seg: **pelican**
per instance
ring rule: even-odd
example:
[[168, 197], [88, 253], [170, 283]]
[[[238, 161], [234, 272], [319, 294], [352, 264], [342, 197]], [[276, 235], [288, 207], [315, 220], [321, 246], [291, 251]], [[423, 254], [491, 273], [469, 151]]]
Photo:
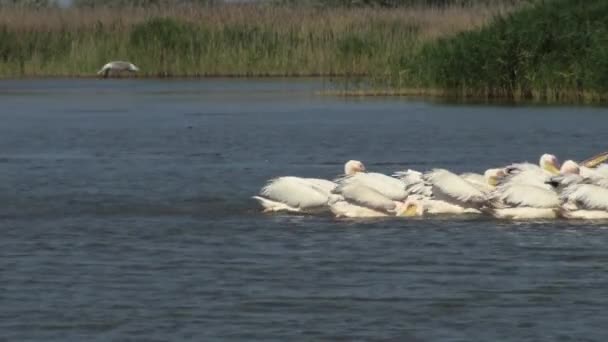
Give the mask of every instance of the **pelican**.
[[560, 195], [561, 199], [565, 202], [563, 208], [562, 215], [567, 218], [582, 219], [608, 219], [608, 189], [594, 184], [573, 184], [565, 188]]
[[408, 193], [405, 189], [405, 183], [398, 179], [383, 174], [370, 172], [359, 172], [336, 179], [337, 187], [332, 191], [336, 196], [330, 202], [330, 210], [338, 217], [361, 217], [384, 216], [394, 216], [402, 206], [404, 201], [407, 197]]
[[526, 184], [513, 184], [506, 186], [500, 186], [496, 188], [489, 197], [489, 207], [483, 210], [496, 218], [504, 219], [523, 220], [546, 219], [553, 219], [559, 217], [560, 213], [560, 200], [557, 193], [553, 190], [538, 186]]
[[529, 163], [517, 163], [506, 167], [507, 173], [517, 173], [521, 171], [532, 170], [536, 170], [540, 169], [545, 171], [551, 174], [558, 174], [560, 167], [558, 160], [556, 156], [551, 154], [544, 154], [540, 157], [538, 165], [536, 165]]
[[559, 216], [561, 203], [557, 193], [549, 183], [552, 176], [560, 175], [560, 166], [556, 156], [549, 154], [543, 154], [540, 158], [538, 165], [527, 163], [513, 164], [505, 168], [507, 175], [490, 194], [488, 198], [488, 207], [483, 210], [497, 218], [521, 220], [532, 219], [553, 219]]
[[[287, 176], [272, 179], [264, 186], [260, 192], [260, 196], [252, 196], [264, 207], [263, 212], [278, 212], [283, 211], [297, 213], [318, 213], [328, 211], [328, 201], [332, 192], [337, 185], [333, 182], [322, 179]], [[347, 175], [353, 175], [356, 173], [365, 171], [363, 164], [358, 161], [351, 160], [344, 164], [344, 173]]]
[[540, 159], [538, 166], [530, 163], [522, 163], [509, 165], [505, 169], [507, 176], [501, 180], [500, 185], [523, 184], [546, 188], [551, 191], [551, 187], [545, 182], [552, 176], [560, 174], [560, 168], [558, 160], [554, 155], [548, 154], [543, 154]]
[[415, 195], [411, 196], [412, 202], [406, 202], [405, 214], [413, 212], [411, 206], [420, 206], [424, 209], [415, 211], [433, 215], [442, 214], [481, 214], [480, 209], [486, 205], [488, 193], [493, 189], [498, 180], [504, 173], [502, 169], [490, 169], [485, 171], [483, 175], [472, 173], [466, 173], [460, 176], [444, 169], [435, 169], [424, 174], [423, 178], [427, 184], [431, 187], [432, 196]]
[[103, 66], [97, 73], [99, 75], [103, 74], [103, 77], [106, 78], [109, 76], [110, 72], [123, 72], [121, 71], [135, 72], [139, 71], [139, 68], [133, 64], [129, 62], [121, 61], [111, 61]]
[[577, 163], [573, 161], [569, 160], [564, 162], [561, 169], [562, 176], [551, 178], [550, 182], [560, 193], [560, 199], [563, 201], [561, 215], [566, 218], [573, 219], [608, 219], [608, 177], [605, 166], [598, 169], [593, 169]]
[[430, 195], [422, 191], [410, 191], [410, 195], [402, 206], [398, 210], [398, 216], [421, 216], [425, 214], [433, 215], [442, 214], [478, 214], [482, 212], [479, 209], [485, 206], [488, 194], [496, 183], [498, 177], [502, 177], [504, 173], [502, 169], [490, 169], [484, 172], [484, 175], [468, 173], [459, 176], [445, 169], [435, 169], [422, 175], [421, 177], [425, 185], [415, 184], [408, 189], [416, 187], [430, 191]]
[[571, 160], [567, 160], [563, 164], [560, 170], [560, 176], [551, 177], [548, 182], [548, 183], [557, 188], [563, 189], [567, 186], [579, 183], [592, 184], [605, 188], [608, 188], [608, 166], [600, 166], [595, 169], [581, 165]]

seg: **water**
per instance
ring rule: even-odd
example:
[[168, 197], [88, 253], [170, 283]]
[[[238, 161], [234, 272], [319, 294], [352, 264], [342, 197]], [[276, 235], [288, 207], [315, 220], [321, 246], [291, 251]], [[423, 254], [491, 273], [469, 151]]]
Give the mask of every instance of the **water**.
[[608, 337], [608, 249], [608, 224], [568, 221], [513, 223], [484, 218], [411, 220], [397, 219], [355, 221], [320, 217], [262, 215], [251, 198], [267, 179], [283, 174], [330, 178], [340, 173], [345, 160], [362, 159], [369, 169], [386, 173], [406, 168], [444, 167], [457, 171], [478, 171], [515, 161], [535, 161], [545, 151], [563, 158], [582, 159], [606, 149], [608, 109], [593, 107], [456, 105], [395, 98], [346, 99], [319, 95], [324, 83], [313, 80], [209, 80], [32, 80], [0, 82], [0, 220], [0, 340], [20, 341], [171, 340], [216, 341], [290, 340], [367, 341], [605, 341]]

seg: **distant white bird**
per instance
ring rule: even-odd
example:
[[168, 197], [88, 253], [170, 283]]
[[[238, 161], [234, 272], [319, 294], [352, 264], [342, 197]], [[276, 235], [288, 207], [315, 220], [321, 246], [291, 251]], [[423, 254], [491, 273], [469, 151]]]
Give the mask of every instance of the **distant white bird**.
[[139, 68], [133, 64], [129, 62], [121, 61], [111, 61], [103, 66], [97, 73], [99, 75], [103, 74], [104, 77], [108, 77], [111, 72], [120, 72], [124, 71], [131, 72], [135, 72], [139, 71]]
[[[282, 211], [309, 214], [329, 211], [328, 201], [336, 184], [330, 181], [322, 179], [287, 176], [271, 179], [268, 183], [260, 192], [260, 196], [253, 196], [262, 206], [265, 212], [278, 212]], [[344, 171], [346, 175], [353, 175], [359, 172], [364, 172], [365, 168], [361, 162], [352, 160], [346, 163], [344, 167]]]

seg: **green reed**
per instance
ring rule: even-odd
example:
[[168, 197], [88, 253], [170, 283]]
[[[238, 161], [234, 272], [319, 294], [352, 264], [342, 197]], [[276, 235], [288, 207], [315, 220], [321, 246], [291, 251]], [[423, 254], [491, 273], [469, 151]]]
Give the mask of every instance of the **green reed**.
[[94, 76], [99, 67], [110, 60], [128, 60], [141, 67], [138, 76], [205, 76], [220, 75], [243, 76], [362, 76], [376, 76], [379, 80], [396, 71], [402, 61], [412, 59], [420, 43], [480, 25], [497, 10], [486, 8], [414, 8], [392, 9], [370, 8], [321, 8], [261, 6], [240, 6], [113, 9], [109, 8], [77, 9], [55, 9], [43, 10], [0, 8], [0, 77], [57, 76]]
[[[608, 11], [608, 2], [600, 0], [554, 0], [538, 2], [534, 5], [497, 18], [490, 24], [482, 28], [460, 33], [454, 37], [442, 38], [424, 45], [416, 56], [403, 64], [401, 70], [412, 74], [409, 80], [416, 87], [443, 89], [458, 95], [490, 98], [495, 97], [552, 101], [588, 101], [608, 100]], [[392, 84], [397, 84], [399, 80], [393, 79]]]

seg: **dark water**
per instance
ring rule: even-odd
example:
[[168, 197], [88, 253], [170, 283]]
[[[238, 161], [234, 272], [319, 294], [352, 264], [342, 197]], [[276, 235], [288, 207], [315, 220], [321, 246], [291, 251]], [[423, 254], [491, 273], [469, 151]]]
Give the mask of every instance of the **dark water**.
[[148, 341], [293, 341], [604, 341], [608, 339], [608, 223], [565, 222], [508, 223], [487, 219], [462, 219], [342, 221], [327, 217], [268, 216], [260, 214], [250, 198], [267, 179], [281, 174], [332, 178], [341, 171], [344, 160], [360, 159], [372, 170], [390, 172], [405, 168], [425, 169], [438, 166], [458, 171], [477, 171], [514, 161], [535, 161], [546, 151], [563, 158], [581, 159], [607, 149], [608, 108], [585, 107], [452, 105], [394, 98], [346, 99], [318, 95], [320, 81], [218, 80], [197, 81], [28, 80], [0, 82], [0, 259], [0, 340], [79, 341], [131, 340]]

